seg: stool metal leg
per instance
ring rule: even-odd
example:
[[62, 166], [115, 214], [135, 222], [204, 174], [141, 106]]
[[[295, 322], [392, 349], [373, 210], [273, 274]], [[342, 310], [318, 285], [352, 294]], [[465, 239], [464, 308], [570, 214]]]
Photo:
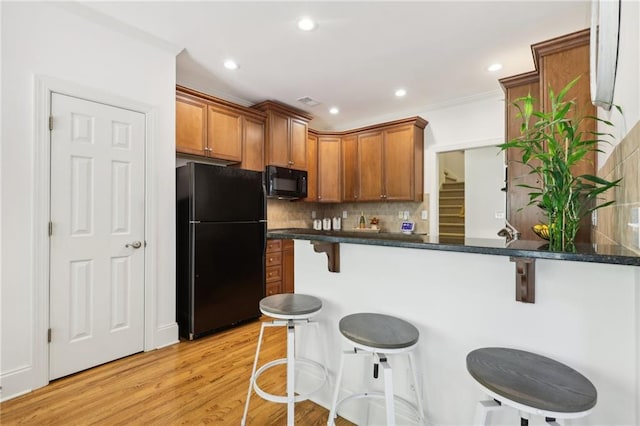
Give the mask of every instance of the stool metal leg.
[[415, 390], [416, 400], [419, 419], [419, 424], [426, 424], [424, 412], [423, 401], [421, 390], [419, 383], [418, 376], [418, 372], [416, 368], [416, 365], [413, 351], [408, 352], [409, 363], [410, 369], [412, 373], [412, 378]]
[[287, 329], [287, 395], [288, 399], [287, 406], [287, 422], [288, 426], [293, 426], [295, 416], [294, 412], [295, 392], [295, 326], [292, 320], [288, 322]]
[[346, 354], [351, 353], [351, 351], [345, 351], [341, 354], [339, 367], [336, 379], [335, 387], [330, 411], [327, 422], [327, 425], [330, 426], [334, 425], [335, 419], [337, 414], [336, 412], [339, 393], [343, 372]]
[[245, 425], [249, 407], [251, 394], [252, 393], [259, 356], [261, 345], [263, 339], [263, 335], [265, 327], [264, 321], [261, 325], [261, 328], [257, 345], [256, 353], [254, 359], [253, 367], [250, 379], [249, 384], [243, 417], [242, 416], [241, 426]]
[[382, 368], [383, 372], [384, 388], [384, 392], [386, 411], [387, 426], [395, 426], [394, 392], [393, 387], [393, 378], [391, 366], [388, 363], [386, 356], [383, 354], [377, 354], [379, 358], [380, 363], [379, 364]]

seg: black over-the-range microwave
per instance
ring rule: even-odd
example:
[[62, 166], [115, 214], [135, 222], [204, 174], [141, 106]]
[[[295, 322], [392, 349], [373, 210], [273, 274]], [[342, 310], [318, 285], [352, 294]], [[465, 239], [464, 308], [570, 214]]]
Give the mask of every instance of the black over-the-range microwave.
[[267, 196], [271, 198], [288, 199], [293, 199], [306, 198], [307, 194], [307, 172], [305, 171], [270, 165], [265, 168], [265, 176]]

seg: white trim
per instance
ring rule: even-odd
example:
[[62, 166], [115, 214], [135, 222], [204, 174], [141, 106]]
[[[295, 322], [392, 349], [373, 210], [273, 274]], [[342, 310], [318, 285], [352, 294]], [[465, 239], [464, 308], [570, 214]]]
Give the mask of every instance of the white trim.
[[475, 140], [465, 141], [447, 145], [442, 144], [429, 147], [427, 153], [425, 170], [430, 170], [429, 181], [429, 192], [430, 196], [429, 211], [430, 218], [429, 225], [429, 235], [434, 236], [439, 234], [439, 204], [438, 200], [439, 188], [439, 164], [437, 154], [446, 152], [494, 146], [504, 143], [504, 138], [487, 138]]
[[444, 109], [452, 107], [471, 103], [489, 99], [504, 100], [504, 93], [501, 89], [494, 90], [461, 97], [454, 98], [440, 102], [427, 105], [423, 108], [425, 112]]
[[153, 176], [155, 169], [154, 153], [155, 139], [154, 130], [156, 113], [153, 106], [67, 81], [45, 76], [35, 75], [34, 80], [35, 93], [34, 114], [34, 195], [33, 201], [34, 257], [34, 303], [32, 363], [34, 381], [32, 389], [47, 385], [49, 381], [49, 349], [46, 337], [49, 324], [49, 242], [47, 225], [50, 217], [50, 155], [48, 121], [50, 113], [50, 97], [54, 92], [145, 114], [145, 224], [144, 237], [147, 244], [145, 251], [145, 276], [144, 351], [154, 350], [157, 305], [156, 272], [157, 245], [154, 231], [157, 227], [157, 198]]
[[185, 49], [152, 34], [123, 22], [113, 17], [78, 2], [56, 2], [55, 5], [71, 13], [114, 31], [144, 42], [150, 45], [170, 53], [176, 56]]

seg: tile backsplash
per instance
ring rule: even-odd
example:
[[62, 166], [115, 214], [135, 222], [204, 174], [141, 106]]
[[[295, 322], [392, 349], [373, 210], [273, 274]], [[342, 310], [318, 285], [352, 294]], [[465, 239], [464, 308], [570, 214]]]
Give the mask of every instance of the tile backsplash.
[[424, 202], [376, 202], [327, 204], [321, 203], [312, 203], [297, 201], [292, 202], [283, 200], [269, 199], [267, 203], [267, 216], [269, 229], [286, 228], [312, 228], [313, 221], [311, 212], [315, 211], [317, 219], [337, 217], [342, 217], [344, 210], [349, 217], [342, 219], [342, 230], [348, 230], [357, 227], [360, 215], [364, 214], [368, 227], [372, 218], [376, 217], [379, 221], [379, 226], [381, 230], [389, 232], [400, 232], [400, 226], [403, 219], [399, 218], [399, 212], [409, 212], [409, 219], [416, 224], [415, 233], [427, 233], [429, 229], [429, 220], [421, 220], [421, 212], [429, 209], [429, 194], [424, 194]]
[[620, 185], [604, 194], [603, 198], [607, 200], [615, 200], [615, 204], [597, 210], [597, 224], [593, 229], [593, 242], [601, 244], [619, 244], [640, 254], [639, 241], [639, 228], [629, 225], [638, 219], [632, 216], [634, 210], [640, 209], [640, 122], [638, 122], [634, 127], [614, 149], [598, 172], [598, 176], [611, 180], [622, 178]]

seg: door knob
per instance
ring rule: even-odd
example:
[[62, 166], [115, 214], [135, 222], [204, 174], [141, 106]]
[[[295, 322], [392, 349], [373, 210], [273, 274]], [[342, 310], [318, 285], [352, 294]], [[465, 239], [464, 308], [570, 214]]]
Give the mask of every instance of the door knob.
[[131, 247], [135, 249], [141, 248], [142, 244], [140, 241], [134, 241], [134, 242], [126, 244], [125, 247]]

